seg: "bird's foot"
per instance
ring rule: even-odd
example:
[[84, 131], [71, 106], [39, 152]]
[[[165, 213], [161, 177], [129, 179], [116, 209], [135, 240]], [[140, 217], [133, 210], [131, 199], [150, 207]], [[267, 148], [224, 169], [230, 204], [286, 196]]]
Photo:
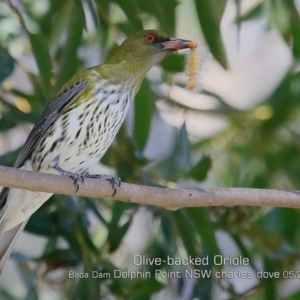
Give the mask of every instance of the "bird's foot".
[[70, 177], [74, 180], [75, 190], [75, 192], [76, 194], [79, 189], [79, 182], [80, 180], [82, 184], [84, 182], [84, 178], [81, 174], [75, 173], [65, 170], [58, 166], [58, 164], [56, 164], [52, 167], [55, 169], [62, 175], [65, 175]]
[[101, 179], [103, 179], [108, 180], [112, 186], [113, 192], [112, 196], [114, 196], [116, 193], [118, 189], [121, 185], [121, 179], [119, 177], [111, 176], [113, 175], [97, 174], [91, 174], [87, 172], [82, 175], [86, 178]]

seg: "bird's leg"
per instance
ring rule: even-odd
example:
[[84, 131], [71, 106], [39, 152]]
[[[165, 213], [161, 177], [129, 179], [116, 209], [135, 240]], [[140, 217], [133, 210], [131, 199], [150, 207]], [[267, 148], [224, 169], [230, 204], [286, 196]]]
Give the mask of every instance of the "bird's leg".
[[116, 193], [118, 188], [119, 188], [121, 184], [121, 180], [119, 177], [111, 176], [113, 175], [97, 174], [91, 174], [87, 171], [81, 175], [86, 178], [100, 179], [104, 179], [109, 181], [112, 186], [113, 190], [113, 192], [112, 196], [114, 196]]
[[79, 189], [79, 184], [78, 182], [80, 179], [82, 184], [84, 182], [84, 178], [81, 174], [75, 173], [62, 169], [58, 164], [58, 158], [55, 158], [53, 161], [53, 165], [52, 163], [51, 167], [58, 171], [61, 175], [65, 175], [70, 177], [74, 180], [75, 188], [75, 192], [76, 194]]

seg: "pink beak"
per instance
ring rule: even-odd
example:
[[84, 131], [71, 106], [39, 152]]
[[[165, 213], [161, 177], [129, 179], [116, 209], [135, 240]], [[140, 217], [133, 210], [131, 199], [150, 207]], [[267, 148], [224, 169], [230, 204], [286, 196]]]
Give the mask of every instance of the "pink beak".
[[192, 41], [180, 39], [174, 38], [170, 38], [170, 40], [162, 43], [163, 49], [166, 50], [175, 50], [173, 51], [189, 48], [193, 48], [197, 47], [197, 43], [196, 43]]

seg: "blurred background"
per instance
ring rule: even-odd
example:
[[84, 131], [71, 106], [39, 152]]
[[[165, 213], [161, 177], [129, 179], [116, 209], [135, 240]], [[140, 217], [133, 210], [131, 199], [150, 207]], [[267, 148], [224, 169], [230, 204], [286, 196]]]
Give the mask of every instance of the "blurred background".
[[[183, 70], [188, 52], [172, 55], [151, 70], [144, 81], [124, 125], [95, 172], [118, 174], [123, 182], [171, 188], [241, 187], [300, 190], [300, 80], [300, 0], [163, 0], [159, 1], [123, 0], [28, 0], [8, 2], [1, 0], [0, 7], [0, 165], [11, 166], [38, 116], [60, 88], [77, 70], [103, 63], [127, 35], [142, 29], [160, 29], [175, 37], [193, 40], [211, 52], [213, 57], [208, 63], [201, 81], [202, 92], [190, 92], [185, 89], [188, 79]], [[145, 207], [111, 200], [70, 197], [55, 195], [42, 206], [31, 218], [0, 278], [0, 298], [12, 300], [27, 299], [185, 299], [252, 299], [300, 299], [299, 273], [300, 215], [297, 209], [247, 207], [243, 206], [181, 209], [173, 212], [154, 207]], [[209, 257], [209, 264], [204, 266], [134, 265], [132, 257], [137, 254], [153, 258]], [[151, 272], [151, 278], [87, 278], [71, 279], [68, 271], [107, 274], [119, 270]], [[215, 266], [212, 261], [217, 255], [249, 258], [249, 266]], [[178, 271], [183, 274], [182, 278], [164, 278], [154, 275], [158, 269], [165, 271]], [[184, 276], [185, 270], [212, 271], [211, 276], [192, 278]], [[257, 273], [262, 270], [272, 274], [279, 272], [279, 278], [258, 278]], [[230, 277], [230, 272], [251, 272], [251, 278]], [[229, 277], [218, 278], [214, 275], [223, 269]]]

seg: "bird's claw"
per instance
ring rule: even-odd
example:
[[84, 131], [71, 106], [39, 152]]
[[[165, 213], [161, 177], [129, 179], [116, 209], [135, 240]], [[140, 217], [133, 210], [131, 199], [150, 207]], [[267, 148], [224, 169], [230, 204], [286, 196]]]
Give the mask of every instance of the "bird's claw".
[[113, 190], [113, 192], [112, 196], [116, 196], [115, 195], [118, 189], [121, 185], [121, 179], [118, 177], [111, 176], [110, 178], [106, 178], [106, 180], [108, 180], [112, 186]]
[[109, 181], [112, 186], [113, 190], [113, 192], [112, 196], [116, 196], [115, 195], [118, 189], [121, 185], [121, 179], [119, 177], [111, 176], [113, 175], [96, 174], [92, 174], [86, 173], [85, 172], [84, 177], [88, 178], [99, 179], [104, 179]]
[[79, 185], [79, 181], [81, 181], [81, 185], [84, 181], [84, 177], [81, 175], [76, 173], [72, 173], [67, 176], [71, 177], [73, 179], [75, 187], [75, 193], [77, 193], [79, 189], [80, 183]]
[[82, 184], [84, 182], [84, 178], [83, 175], [76, 173], [71, 172], [63, 169], [59, 166], [57, 162], [58, 158], [55, 159], [55, 164], [53, 166], [54, 170], [55, 169], [62, 175], [68, 176], [73, 179], [75, 187], [75, 193], [77, 193], [79, 189], [79, 180], [80, 180]]
[[81, 185], [84, 181], [84, 177], [81, 175], [76, 173], [68, 172], [68, 171], [62, 175], [65, 175], [71, 178], [72, 179], [73, 179], [75, 187], [75, 193], [79, 192], [78, 191], [80, 186], [79, 181], [81, 181]]

